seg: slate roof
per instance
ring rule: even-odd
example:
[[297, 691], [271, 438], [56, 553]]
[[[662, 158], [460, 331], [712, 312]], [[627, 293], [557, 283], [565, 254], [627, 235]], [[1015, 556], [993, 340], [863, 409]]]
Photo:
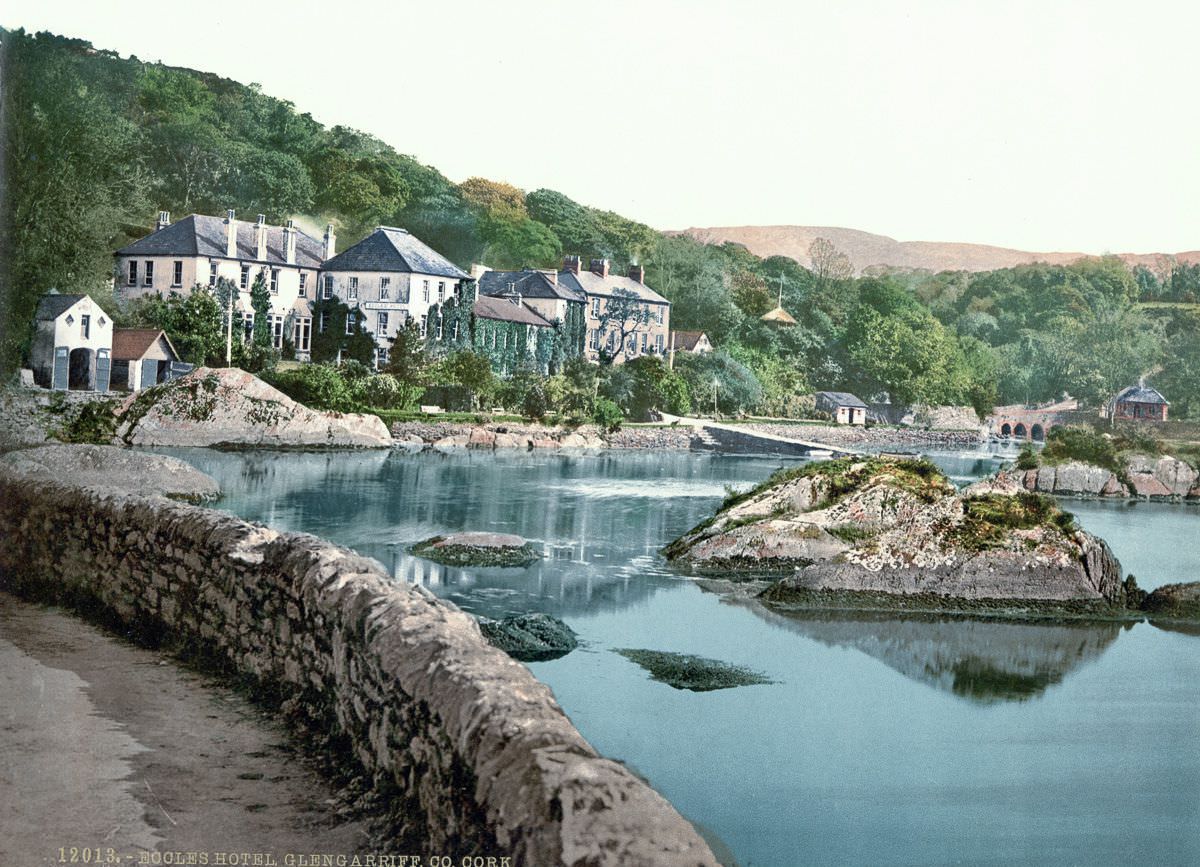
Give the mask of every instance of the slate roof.
[[631, 292], [641, 300], [651, 303], [669, 304], [669, 301], [645, 285], [625, 276], [610, 274], [606, 279], [591, 271], [582, 271], [577, 276], [573, 271], [559, 271], [559, 284], [587, 294], [610, 297], [616, 289], [623, 289]]
[[818, 403], [824, 402], [836, 406], [843, 406], [868, 409], [866, 404], [854, 395], [850, 393], [823, 391], [817, 392], [815, 396]]
[[1160, 392], [1151, 387], [1143, 385], [1134, 385], [1123, 390], [1113, 399], [1118, 403], [1124, 402], [1150, 404], [1171, 405]]
[[[193, 214], [146, 236], [116, 251], [116, 255], [170, 256], [227, 258], [227, 231], [224, 217]], [[324, 243], [296, 228], [296, 266], [316, 269], [320, 267], [324, 250]], [[256, 223], [235, 219], [237, 258], [257, 262]], [[267, 264], [286, 265], [283, 240], [283, 227], [267, 225]]]
[[552, 324], [524, 305], [519, 305], [508, 300], [484, 295], [480, 295], [475, 301], [473, 309], [476, 316], [489, 319], [552, 328]]
[[35, 320], [55, 320], [75, 304], [86, 296], [82, 294], [47, 294], [42, 296], [39, 301], [35, 316]]
[[583, 303], [587, 297], [578, 290], [564, 285], [561, 280], [556, 283], [551, 276], [542, 271], [528, 269], [520, 271], [487, 271], [478, 278], [477, 284], [480, 294], [490, 296], [499, 296], [509, 293], [509, 283], [516, 284], [514, 289], [524, 297], [558, 299]]
[[160, 337], [165, 340], [172, 354], [178, 359], [178, 354], [164, 331], [157, 329], [114, 329], [112, 344], [112, 359], [122, 361], [140, 359], [157, 342]]
[[700, 339], [705, 336], [705, 332], [701, 331], [673, 331], [674, 338], [672, 342], [674, 347], [678, 350], [690, 351], [695, 348]]
[[377, 227], [370, 235], [325, 262], [322, 271], [376, 271], [424, 274], [459, 279], [469, 279], [469, 275], [404, 229], [388, 227]]

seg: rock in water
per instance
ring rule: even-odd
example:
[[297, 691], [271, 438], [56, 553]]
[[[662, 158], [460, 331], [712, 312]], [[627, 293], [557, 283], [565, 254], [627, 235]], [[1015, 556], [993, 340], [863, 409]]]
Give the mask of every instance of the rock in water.
[[715, 517], [667, 547], [666, 556], [697, 571], [730, 575], [769, 573], [786, 575], [763, 594], [768, 601], [830, 607], [855, 607], [1000, 608], [1052, 603], [1061, 607], [1091, 609], [1125, 605], [1120, 566], [1103, 541], [1079, 530], [1051, 498], [1025, 490], [1011, 478], [976, 484], [961, 494], [935, 466], [925, 461], [882, 458], [850, 458], [785, 469], [749, 493], [729, 499]]
[[480, 628], [485, 638], [489, 643], [521, 661], [543, 661], [558, 658], [567, 654], [578, 646], [576, 635], [566, 624], [556, 618], [540, 613], [532, 613], [495, 620], [484, 618], [479, 619]]
[[1151, 615], [1171, 619], [1200, 621], [1200, 582], [1163, 585], [1150, 593], [1141, 604], [1141, 609]]
[[413, 554], [441, 563], [454, 566], [499, 567], [524, 567], [542, 558], [538, 548], [517, 535], [482, 532], [464, 532], [433, 537], [413, 545], [410, 550]]
[[774, 684], [771, 680], [760, 673], [747, 668], [704, 657], [671, 652], [624, 648], [614, 651], [640, 666], [650, 674], [652, 679], [681, 690], [700, 692], [744, 686]]
[[48, 445], [8, 453], [0, 457], [0, 468], [28, 478], [43, 478], [73, 485], [125, 491], [146, 496], [161, 496], [194, 502], [216, 499], [220, 494], [218, 483], [214, 479], [183, 461], [175, 458], [111, 446], [78, 445]]
[[129, 396], [120, 408], [116, 437], [128, 445], [165, 446], [246, 446], [286, 448], [354, 448], [391, 447], [392, 439], [386, 425], [375, 415], [323, 412], [309, 409], [251, 374], [234, 368], [215, 369], [200, 367], [180, 378]]

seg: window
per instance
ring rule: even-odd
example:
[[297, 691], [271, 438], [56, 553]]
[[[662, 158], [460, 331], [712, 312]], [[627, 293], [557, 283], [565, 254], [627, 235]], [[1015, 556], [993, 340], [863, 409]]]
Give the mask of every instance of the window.
[[270, 269], [269, 289], [272, 294], [278, 294], [279, 289], [278, 287], [279, 269]]
[[644, 353], [647, 351], [648, 341], [648, 333], [643, 332], [641, 336], [641, 352]]
[[144, 264], [143, 286], [153, 286], [153, 270], [154, 262], [150, 260], [146, 260]]
[[333, 292], [334, 280], [333, 276], [328, 274], [324, 276], [323, 293], [322, 298], [326, 300], [333, 298]]
[[599, 349], [599, 329], [591, 329], [589, 332], [589, 344], [588, 342], [589, 349], [595, 350]]
[[389, 350], [385, 347], [379, 347], [376, 351], [376, 363], [378, 367], [386, 366], [389, 360]]
[[215, 287], [218, 279], [218, 262], [210, 260], [209, 275], [209, 287]]
[[444, 302], [445, 298], [445, 289], [446, 285], [444, 281], [439, 281], [438, 286], [438, 302], [440, 303]]
[[593, 318], [599, 318], [601, 314], [600, 305], [600, 298], [591, 298], [591, 314]]
[[355, 300], [358, 298], [358, 277], [350, 277], [348, 280], [348, 299]]
[[250, 265], [242, 265], [240, 271], [240, 279], [239, 284], [241, 289], [246, 290], [249, 286]]
[[430, 301], [430, 280], [423, 280], [423, 301], [427, 303]]
[[[427, 334], [427, 322], [428, 318], [427, 314], [423, 314], [420, 318], [419, 328], [421, 337], [425, 337]], [[428, 281], [426, 281], [426, 287], [428, 287]]]
[[615, 347], [615, 339], [616, 337], [615, 332], [609, 332], [607, 336], [606, 345], [607, 351], [611, 354]]
[[307, 273], [303, 271], [299, 273], [299, 280], [298, 297], [307, 297]]
[[377, 318], [377, 334], [384, 334], [388, 327], [388, 322], [389, 316], [387, 312], [379, 312]]
[[347, 313], [345, 328], [345, 334], [350, 335], [355, 332], [356, 320], [357, 318], [354, 312]]
[[270, 314], [269, 320], [271, 331], [272, 346], [277, 349], [282, 348], [284, 316], [279, 314]]
[[452, 330], [452, 339], [457, 340], [459, 336], [459, 323], [457, 320], [453, 323]]
[[506, 350], [508, 347], [508, 333], [506, 330], [503, 335], [503, 343], [502, 348]]
[[128, 265], [128, 272], [127, 285], [132, 286], [137, 286], [138, 270], [138, 264], [136, 260], [129, 260]]
[[656, 324], [662, 324], [664, 320], [664, 308], [661, 306], [656, 306], [654, 310], [654, 317]]
[[637, 348], [637, 334], [629, 336], [627, 343], [627, 350], [630, 355], [636, 354]]
[[81, 315], [80, 321], [81, 327], [81, 337], [86, 340], [90, 338], [90, 315]]
[[436, 339], [440, 341], [443, 339], [443, 318], [439, 315], [437, 320]]
[[664, 336], [660, 333], [655, 336], [655, 350], [658, 354], [662, 354], [664, 349]]
[[173, 265], [172, 280], [171, 285], [173, 288], [182, 286], [183, 278], [183, 262], [180, 260], [174, 260]]
[[320, 313], [318, 323], [318, 333], [324, 333], [327, 327], [329, 315], [329, 311], [322, 310]]
[[246, 338], [249, 339], [252, 337], [254, 325], [254, 312], [243, 312], [241, 315]]
[[382, 300], [388, 300], [390, 297], [390, 278], [386, 277], [382, 277], [380, 280], [379, 299]]
[[306, 352], [310, 351], [311, 343], [311, 326], [312, 322], [311, 317], [296, 317], [294, 324], [293, 342], [296, 350], [300, 352]]

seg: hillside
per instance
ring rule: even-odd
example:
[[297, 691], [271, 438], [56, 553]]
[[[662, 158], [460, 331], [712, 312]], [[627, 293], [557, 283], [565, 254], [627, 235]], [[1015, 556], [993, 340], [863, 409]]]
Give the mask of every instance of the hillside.
[[[838, 227], [798, 226], [743, 226], [739, 227], [693, 227], [679, 232], [704, 243], [718, 244], [732, 242], [742, 245], [759, 257], [783, 255], [808, 265], [808, 248], [816, 238], [825, 238], [847, 256], [858, 274], [874, 266], [933, 271], [962, 270], [972, 272], [988, 271], [1036, 262], [1064, 265], [1089, 255], [1081, 252], [1032, 252], [988, 245], [952, 242], [899, 241], [889, 237], [858, 230]], [[1164, 253], [1130, 254], [1119, 255], [1131, 267], [1141, 264], [1152, 268]], [[1173, 254], [1176, 261], [1194, 264], [1200, 261], [1200, 250]]]

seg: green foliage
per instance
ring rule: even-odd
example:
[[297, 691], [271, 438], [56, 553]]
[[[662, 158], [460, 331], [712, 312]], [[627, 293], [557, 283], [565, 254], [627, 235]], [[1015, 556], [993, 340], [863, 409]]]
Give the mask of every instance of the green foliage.
[[131, 326], [161, 329], [165, 331], [183, 361], [197, 365], [223, 366], [226, 340], [226, 326], [225, 311], [209, 287], [197, 286], [186, 296], [173, 292], [164, 298], [158, 295], [142, 296], [130, 303], [125, 312], [125, 317]]
[[1011, 495], [991, 494], [964, 501], [964, 518], [954, 529], [952, 537], [957, 544], [970, 550], [982, 550], [1003, 545], [1010, 536], [1011, 531], [1051, 526], [1066, 534], [1076, 530], [1072, 515], [1060, 509], [1052, 497], [1030, 492], [1019, 492]]
[[592, 411], [592, 421], [604, 432], [609, 433], [619, 430], [624, 419], [621, 409], [614, 401], [602, 397], [595, 400]]
[[640, 356], [617, 368], [610, 368], [606, 371], [614, 378], [620, 376], [627, 381], [627, 387], [622, 389], [624, 401], [617, 401], [626, 417], [645, 421], [652, 411], [658, 410], [677, 415], [686, 415], [692, 410], [688, 385], [683, 378], [669, 368], [663, 359], [653, 356]]
[[720, 351], [703, 355], [676, 355], [676, 370], [687, 385], [692, 404], [696, 411], [710, 411], [715, 399], [719, 413], [733, 415], [745, 413], [758, 406], [762, 399], [762, 388], [752, 371], [725, 353]]
[[1042, 462], [1054, 464], [1072, 461], [1079, 461], [1106, 468], [1118, 473], [1123, 469], [1113, 438], [1108, 437], [1091, 427], [1080, 425], [1053, 428], [1046, 437], [1046, 443], [1042, 453]]
[[259, 270], [253, 281], [250, 290], [250, 305], [254, 313], [252, 336], [252, 343], [259, 347], [266, 347], [271, 345], [272, 341], [269, 317], [271, 309], [271, 298], [263, 271]]
[[490, 359], [483, 355], [468, 350], [456, 351], [435, 364], [430, 373], [430, 379], [433, 384], [445, 386], [458, 386], [465, 390], [469, 396], [470, 403], [473, 408], [487, 405], [494, 394], [497, 384]]
[[350, 385], [336, 366], [328, 363], [311, 363], [284, 371], [277, 371], [266, 380], [293, 399], [312, 409], [345, 412], [355, 411], [357, 404], [354, 393]]

